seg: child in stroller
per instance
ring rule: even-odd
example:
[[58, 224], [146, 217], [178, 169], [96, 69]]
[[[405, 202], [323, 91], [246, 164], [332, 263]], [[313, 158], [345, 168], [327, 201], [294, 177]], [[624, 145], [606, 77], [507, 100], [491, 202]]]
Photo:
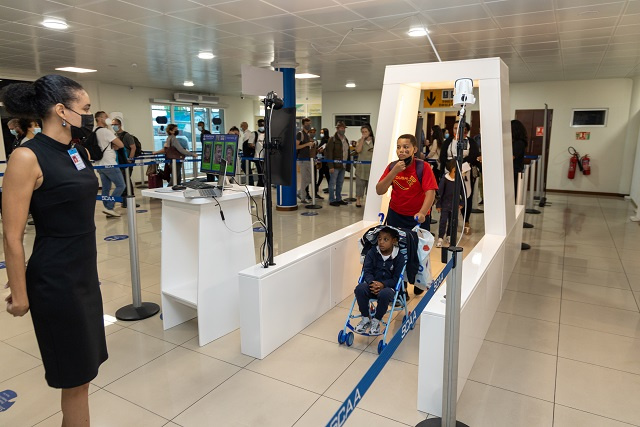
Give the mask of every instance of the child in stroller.
[[[377, 246], [373, 246], [366, 255], [363, 268], [362, 280], [356, 287], [354, 292], [362, 318], [355, 328], [355, 332], [362, 334], [370, 327], [370, 335], [376, 335], [380, 334], [382, 318], [386, 314], [389, 305], [393, 300], [396, 292], [395, 288], [405, 265], [404, 256], [399, 253], [397, 231], [391, 228], [384, 228], [378, 232], [377, 241]], [[378, 302], [373, 318], [370, 319], [369, 300], [373, 298], [377, 298]]]

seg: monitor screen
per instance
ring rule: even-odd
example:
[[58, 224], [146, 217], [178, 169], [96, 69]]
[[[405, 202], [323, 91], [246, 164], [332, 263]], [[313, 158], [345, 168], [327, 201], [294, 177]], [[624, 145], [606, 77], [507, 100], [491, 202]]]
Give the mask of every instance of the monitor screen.
[[[231, 176], [236, 176], [238, 145], [239, 136], [234, 134], [207, 134], [203, 136], [202, 146], [203, 152], [200, 171], [204, 173], [208, 173]], [[226, 160], [226, 167], [221, 165], [222, 160]]]

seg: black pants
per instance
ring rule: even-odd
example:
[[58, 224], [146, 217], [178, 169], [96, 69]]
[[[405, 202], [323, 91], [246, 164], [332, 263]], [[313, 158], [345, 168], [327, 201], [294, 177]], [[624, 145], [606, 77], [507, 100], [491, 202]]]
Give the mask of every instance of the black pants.
[[[406, 215], [402, 215], [396, 212], [389, 208], [387, 213], [386, 222], [387, 225], [398, 228], [413, 229], [417, 224], [416, 220], [412, 216]], [[420, 228], [430, 231], [431, 217], [430, 212], [425, 218], [424, 222], [420, 224]]]
[[[254, 185], [254, 179], [252, 174], [251, 173], [251, 167], [252, 161], [247, 161], [243, 160], [241, 163], [241, 169], [245, 175], [248, 175], [248, 184], [252, 186]], [[249, 167], [249, 168], [248, 172], [247, 170], [247, 163]]]
[[319, 169], [318, 174], [316, 185], [316, 194], [319, 188], [319, 187], [322, 182], [323, 178], [327, 178], [326, 179], [328, 183], [330, 180], [330, 175], [328, 163], [322, 162], [321, 164], [321, 168]]
[[[474, 191], [474, 187], [476, 179], [474, 178], [473, 177], [471, 173], [469, 174], [470, 178], [470, 183], [471, 191], [466, 200], [465, 207], [464, 205], [463, 210], [464, 222], [468, 224], [469, 220], [472, 208], [472, 202]], [[461, 184], [464, 185], [464, 182]]]
[[264, 179], [264, 174], [263, 161], [253, 161], [251, 162], [255, 164], [258, 176], [258, 181], [257, 186], [262, 187], [264, 187], [264, 182], [263, 177]]
[[439, 227], [438, 234], [438, 238], [442, 238], [446, 235], [446, 236], [450, 236], [450, 229], [453, 213], [452, 211], [442, 210], [440, 213]]
[[[369, 317], [369, 299], [377, 297], [370, 291], [369, 284], [363, 283], [357, 285], [354, 291], [360, 312], [363, 317]], [[393, 301], [395, 294], [395, 289], [386, 287], [379, 291], [377, 298], [378, 302], [374, 317], [379, 320], [382, 320], [388, 309], [389, 304]]]

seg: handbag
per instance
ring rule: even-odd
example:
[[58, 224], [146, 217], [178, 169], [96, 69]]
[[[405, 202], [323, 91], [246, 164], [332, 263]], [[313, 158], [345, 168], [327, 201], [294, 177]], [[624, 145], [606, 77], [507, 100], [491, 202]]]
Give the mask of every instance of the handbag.
[[172, 145], [169, 145], [171, 146], [165, 148], [165, 158], [169, 160], [173, 160], [174, 159], [178, 160], [186, 158]]

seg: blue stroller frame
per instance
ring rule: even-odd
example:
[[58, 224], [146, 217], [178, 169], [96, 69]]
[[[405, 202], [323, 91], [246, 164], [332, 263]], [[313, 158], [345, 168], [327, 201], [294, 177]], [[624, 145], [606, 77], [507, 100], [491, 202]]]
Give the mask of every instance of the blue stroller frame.
[[[380, 320], [385, 329], [378, 334], [362, 333], [356, 332], [354, 327], [351, 324], [351, 320], [363, 318], [362, 314], [354, 314], [354, 310], [357, 300], [354, 294], [353, 301], [343, 329], [338, 332], [338, 343], [350, 346], [354, 343], [354, 333], [365, 336], [383, 336], [377, 347], [378, 355], [383, 351], [387, 344], [387, 335], [390, 329], [388, 326], [393, 320], [394, 312], [404, 311], [403, 322], [410, 316], [411, 312], [408, 310], [404, 282], [407, 260], [407, 236], [405, 230], [385, 225], [378, 225], [368, 230], [360, 241], [362, 247], [361, 256], [366, 256], [367, 252], [377, 246], [377, 237], [379, 232], [384, 229], [389, 228], [395, 230], [399, 236], [398, 241], [399, 251], [398, 256], [404, 256], [404, 266], [395, 287], [395, 294], [387, 313], [387, 321]], [[369, 316], [373, 317], [375, 313], [377, 300], [376, 298], [369, 299]], [[358, 280], [358, 284], [361, 284], [364, 276], [364, 267]], [[396, 307], [396, 301], [400, 301], [400, 305]]]

